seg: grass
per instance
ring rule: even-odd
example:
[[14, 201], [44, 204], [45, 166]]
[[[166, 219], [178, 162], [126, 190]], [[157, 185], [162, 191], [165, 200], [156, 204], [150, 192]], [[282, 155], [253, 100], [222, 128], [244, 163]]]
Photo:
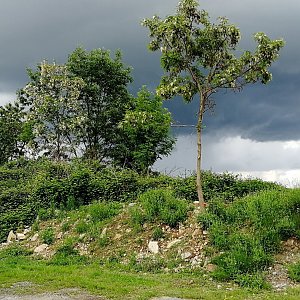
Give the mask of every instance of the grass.
[[127, 272], [112, 268], [110, 269], [103, 267], [96, 263], [88, 265], [70, 265], [66, 266], [54, 265], [49, 265], [45, 261], [33, 260], [27, 257], [21, 256], [16, 257], [5, 257], [0, 259], [0, 287], [4, 288], [8, 287], [17, 282], [28, 281], [37, 284], [31, 290], [27, 288], [26, 293], [40, 293], [46, 291], [55, 291], [64, 288], [79, 288], [94, 294], [103, 296], [109, 299], [124, 299], [147, 300], [153, 297], [164, 296], [180, 297], [191, 299], [217, 300], [226, 299], [255, 299], [269, 300], [273, 299], [288, 300], [294, 300], [299, 299], [300, 293], [300, 288], [287, 290], [285, 293], [264, 292], [256, 293], [250, 290], [235, 287], [231, 291], [228, 285], [224, 284], [221, 288], [217, 288], [217, 285], [201, 277], [188, 274], [151, 274]]
[[267, 269], [273, 262], [273, 255], [281, 250], [281, 242], [290, 238], [299, 236], [300, 224], [299, 219], [300, 193], [299, 189], [279, 191], [265, 191], [239, 199], [231, 203], [227, 203], [222, 200], [217, 199], [211, 202], [207, 212], [198, 218], [204, 228], [209, 230], [211, 243], [220, 254], [212, 261], [219, 267], [212, 276], [219, 280], [232, 280], [244, 286], [261, 288], [266, 286], [261, 272]]

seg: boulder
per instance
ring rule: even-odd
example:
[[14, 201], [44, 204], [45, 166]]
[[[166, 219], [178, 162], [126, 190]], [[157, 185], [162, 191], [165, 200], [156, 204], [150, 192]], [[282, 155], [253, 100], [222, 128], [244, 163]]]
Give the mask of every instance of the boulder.
[[26, 239], [26, 238], [25, 234], [21, 233], [16, 233], [17, 240], [22, 240]]
[[191, 257], [192, 255], [192, 253], [190, 252], [184, 252], [181, 254], [181, 258], [183, 259], [187, 259]]
[[40, 234], [36, 233], [31, 237], [30, 241], [33, 242], [34, 242], [38, 239], [39, 235]]
[[159, 246], [157, 241], [150, 241], [148, 244], [148, 249], [151, 253], [156, 254], [160, 253], [159, 252]]
[[105, 227], [102, 231], [100, 235], [100, 238], [104, 238], [106, 236], [107, 232], [107, 228]]
[[40, 254], [47, 250], [48, 246], [48, 244], [42, 244], [38, 246], [34, 249], [34, 253], [39, 254]]
[[9, 243], [16, 240], [17, 238], [17, 237], [12, 230], [11, 230], [8, 235], [7, 239], [7, 243]]

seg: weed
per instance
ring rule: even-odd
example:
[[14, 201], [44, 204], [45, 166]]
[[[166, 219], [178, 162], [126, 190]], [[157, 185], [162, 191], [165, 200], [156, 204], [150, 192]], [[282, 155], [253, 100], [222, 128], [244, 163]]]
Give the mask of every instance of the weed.
[[32, 251], [25, 248], [19, 245], [14, 244], [4, 249], [0, 252], [0, 259], [2, 258], [11, 257], [24, 256], [28, 256], [32, 254], [33, 253]]
[[85, 220], [81, 220], [76, 224], [75, 229], [75, 231], [79, 234], [85, 233], [88, 232], [90, 226], [89, 225]]
[[43, 232], [42, 230], [41, 237], [43, 242], [47, 244], [53, 244], [55, 239], [55, 235], [54, 231], [52, 227], [48, 227], [50, 228], [46, 228]]
[[122, 206], [118, 203], [99, 202], [95, 202], [88, 207], [88, 211], [91, 217], [92, 222], [96, 223], [110, 218], [118, 214]]
[[169, 190], [160, 189], [158, 190], [150, 190], [140, 195], [139, 199], [141, 203], [142, 210], [138, 208], [133, 208], [131, 211], [131, 217], [134, 224], [140, 224], [146, 221], [152, 222], [159, 221], [172, 227], [177, 227], [179, 224], [187, 219], [187, 214], [190, 208], [187, 201], [180, 199], [176, 198], [173, 192]]
[[71, 226], [69, 222], [64, 222], [61, 227], [62, 232], [66, 232], [70, 230]]
[[300, 282], [300, 262], [293, 264], [288, 267], [288, 271], [289, 277], [293, 280], [298, 281], [296, 282]]
[[152, 239], [154, 240], [158, 240], [164, 237], [164, 233], [161, 227], [156, 227], [153, 231], [152, 235]]
[[57, 249], [57, 251], [49, 263], [55, 265], [63, 265], [63, 266], [67, 265], [84, 264], [88, 263], [88, 258], [84, 256], [81, 256], [79, 252], [75, 247], [76, 243], [74, 239], [67, 239], [64, 244]]

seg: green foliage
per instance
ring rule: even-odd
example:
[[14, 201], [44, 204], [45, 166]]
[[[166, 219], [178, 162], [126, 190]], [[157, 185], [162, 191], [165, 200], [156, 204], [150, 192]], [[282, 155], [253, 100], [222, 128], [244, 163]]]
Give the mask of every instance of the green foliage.
[[[235, 200], [233, 199], [241, 198], [249, 194], [264, 190], [272, 190], [270, 189], [278, 190], [284, 188], [276, 183], [266, 182], [260, 179], [241, 179], [239, 175], [235, 175], [230, 173], [224, 173], [220, 174], [209, 171], [202, 171], [203, 194], [207, 202], [209, 202], [215, 198], [223, 199], [229, 202]], [[174, 188], [176, 193], [179, 197], [184, 198], [191, 201], [197, 201], [198, 197], [196, 189], [196, 175], [193, 175], [182, 179], [178, 179], [174, 184]]]
[[131, 69], [123, 64], [121, 52], [117, 51], [112, 59], [109, 51], [101, 49], [95, 49], [89, 52], [81, 48], [78, 48], [70, 54], [68, 61], [66, 65], [70, 73], [82, 79], [85, 85], [80, 94], [79, 101], [82, 113], [87, 116], [83, 125], [78, 132], [80, 139], [84, 146], [84, 156], [90, 159], [97, 159], [101, 160], [108, 157], [110, 153], [118, 138], [118, 128], [119, 122], [123, 119], [127, 107], [131, 100], [131, 98], [127, 90], [127, 86], [132, 80], [130, 73]]
[[152, 239], [154, 240], [158, 240], [164, 237], [164, 233], [161, 227], [156, 227], [153, 231], [152, 235]]
[[69, 239], [65, 241], [63, 245], [58, 248], [55, 254], [51, 260], [50, 260], [49, 264], [56, 265], [65, 266], [70, 265], [87, 264], [88, 262], [88, 258], [84, 256], [81, 256], [79, 252], [75, 247], [77, 242], [72, 239]]
[[291, 264], [288, 268], [288, 272], [289, 276], [292, 280], [298, 281], [296, 282], [300, 282], [300, 262], [296, 262], [298, 263]]
[[284, 46], [283, 40], [272, 40], [263, 33], [257, 33], [254, 38], [258, 45], [253, 53], [246, 51], [240, 53], [238, 47], [241, 36], [238, 27], [229, 23], [226, 18], [219, 18], [217, 23], [211, 23], [207, 11], [199, 9], [199, 3], [195, 0], [180, 0], [176, 14], [162, 19], [157, 16], [143, 21], [142, 25], [149, 29], [151, 41], [148, 48], [152, 51], [161, 51], [161, 65], [165, 72], [157, 89], [157, 94], [165, 99], [170, 99], [178, 94], [186, 101], [190, 103], [198, 93], [199, 99], [199, 104], [197, 126], [197, 192], [202, 207], [205, 198], [202, 192], [201, 167], [201, 159], [203, 119], [205, 112], [213, 108], [216, 103], [211, 98], [215, 93], [223, 89], [236, 91], [240, 91], [246, 84], [258, 82], [265, 84], [271, 80], [272, 76], [269, 70], [272, 63], [278, 58], [280, 49]]
[[80, 141], [77, 138], [77, 132], [81, 125], [85, 121], [85, 116], [80, 109], [78, 99], [84, 84], [82, 79], [70, 76], [69, 72], [66, 67], [55, 64], [49, 64], [45, 61], [37, 66], [37, 71], [28, 70], [30, 81], [23, 89], [19, 91], [19, 98], [22, 104], [30, 106], [28, 116], [28, 120], [32, 122], [38, 154], [43, 150], [43, 154], [58, 160], [72, 156], [77, 156], [77, 149]]
[[248, 196], [230, 203], [217, 199], [210, 202], [207, 212], [199, 216], [199, 220], [203, 225], [204, 228], [209, 230], [212, 245], [223, 253], [213, 260], [217, 264], [218, 268], [213, 274], [217, 279], [226, 280], [230, 279], [240, 283], [246, 286], [250, 285], [251, 278], [253, 278], [253, 284], [259, 286], [263, 286], [257, 274], [265, 269], [272, 263], [273, 259], [272, 255], [280, 251], [281, 241], [294, 236], [300, 228], [297, 221], [298, 209], [300, 206], [300, 190], [277, 190], [263, 191], [254, 195]]
[[121, 206], [119, 203], [99, 202], [98, 202], [90, 205], [89, 205], [87, 209], [93, 223], [95, 223], [100, 222], [113, 217], [119, 213]]
[[10, 103], [4, 106], [0, 106], [0, 165], [4, 164], [10, 160], [21, 157], [25, 154], [25, 148], [28, 143], [33, 139], [30, 123], [23, 120], [25, 114], [24, 109], [18, 102]]
[[188, 204], [185, 200], [179, 199], [175, 197], [173, 192], [169, 190], [157, 189], [159, 190], [150, 190], [144, 193], [139, 196], [139, 200], [141, 204], [141, 209], [137, 208], [131, 209], [132, 222], [138, 222], [138, 226], [142, 222], [148, 221], [151, 222], [158, 221], [170, 226], [171, 227], [177, 227], [179, 223], [184, 222], [187, 218], [187, 214], [190, 208]]
[[[80, 234], [88, 232], [88, 231], [90, 227], [86, 220], [79, 220], [79, 221], [75, 226], [75, 231]], [[61, 229], [64, 231], [66, 230]]]
[[49, 244], [49, 245], [54, 243], [55, 239], [55, 233], [52, 227], [48, 227], [50, 228], [47, 228], [41, 232], [41, 238], [44, 243]]
[[138, 272], [145, 272], [158, 273], [162, 271], [163, 269], [167, 267], [167, 265], [166, 261], [161, 258], [157, 256], [153, 256], [145, 257], [141, 259], [137, 259], [135, 256], [131, 256], [129, 264], [129, 268]]
[[115, 164], [125, 167], [131, 168], [141, 172], [147, 171], [149, 167], [153, 165], [156, 160], [162, 156], [169, 154], [172, 149], [174, 144], [174, 140], [170, 135], [171, 114], [162, 106], [162, 100], [159, 96], [152, 95], [144, 86], [139, 92], [136, 98], [132, 99], [131, 107], [127, 109], [124, 118], [120, 123], [119, 126], [121, 138], [121, 142], [114, 148], [112, 157]]
[[8, 247], [0, 251], [0, 259], [7, 258], [7, 257], [28, 256], [32, 254], [32, 251], [27, 249], [20, 245], [16, 244], [13, 244]]
[[[224, 88], [238, 90], [247, 83], [259, 81], [266, 83], [271, 80], [271, 75], [268, 70], [272, 62], [277, 59], [280, 50], [285, 43], [281, 40], [270, 40], [264, 33], [257, 33], [254, 40], [259, 44], [254, 52], [246, 51], [242, 54], [234, 55], [240, 40], [240, 30], [235, 26], [229, 23], [226, 18], [219, 18], [219, 24], [211, 23], [207, 12], [198, 8], [198, 1], [183, 0], [179, 2], [176, 14], [168, 17], [164, 20], [156, 16], [150, 19], [145, 19], [141, 24], [149, 29], [151, 40], [149, 47], [151, 51], [161, 50], [161, 64], [167, 75], [162, 78], [158, 93], [167, 99], [180, 93], [186, 101], [191, 101], [194, 95], [201, 91], [207, 98], [219, 89]], [[204, 103], [204, 107], [210, 104]]]

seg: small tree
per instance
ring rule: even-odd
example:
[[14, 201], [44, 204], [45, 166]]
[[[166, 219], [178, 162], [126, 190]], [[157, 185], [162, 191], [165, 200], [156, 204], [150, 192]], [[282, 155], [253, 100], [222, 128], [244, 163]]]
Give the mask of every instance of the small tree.
[[161, 97], [151, 94], [144, 86], [139, 92], [136, 98], [133, 99], [130, 107], [126, 111], [124, 118], [119, 125], [119, 131], [118, 138], [115, 149], [112, 152], [112, 158], [115, 163], [121, 166], [131, 168], [141, 172], [146, 172], [150, 166], [152, 166], [156, 160], [170, 153], [174, 144], [174, 140], [170, 135], [171, 114], [164, 107], [163, 109]]
[[122, 56], [120, 51], [116, 51], [115, 58], [111, 58], [109, 50], [95, 49], [89, 52], [81, 48], [77, 48], [68, 58], [67, 67], [71, 74], [82, 79], [86, 85], [81, 91], [78, 99], [82, 110], [85, 114], [86, 118], [80, 132], [80, 138], [84, 146], [84, 156], [91, 159], [97, 159], [101, 160], [108, 157], [113, 147], [118, 125], [123, 118], [127, 107], [132, 98], [128, 92], [127, 86], [132, 80], [130, 75], [131, 69], [125, 66], [122, 61]]
[[72, 155], [76, 156], [78, 148], [79, 141], [76, 134], [85, 119], [85, 117], [80, 108], [78, 100], [80, 92], [85, 83], [79, 78], [71, 78], [65, 66], [50, 64], [46, 62], [42, 62], [38, 67], [36, 72], [29, 70], [28, 73], [31, 80], [19, 93], [20, 102], [29, 106], [28, 118], [33, 124], [33, 129], [38, 147], [38, 151], [43, 151], [52, 158], [57, 160], [68, 157]]
[[254, 52], [246, 51], [239, 53], [236, 49], [240, 39], [240, 32], [237, 27], [229, 23], [226, 18], [219, 18], [219, 24], [210, 23], [207, 11], [198, 9], [198, 0], [183, 0], [179, 2], [176, 15], [168, 17], [164, 20], [155, 15], [152, 19], [145, 19], [142, 24], [149, 29], [152, 40], [149, 45], [151, 51], [159, 50], [162, 52], [161, 61], [162, 68], [166, 71], [166, 75], [162, 77], [157, 93], [167, 99], [171, 98], [176, 95], [181, 95], [185, 101], [190, 102], [197, 93], [200, 99], [199, 103], [197, 127], [197, 189], [198, 197], [202, 207], [205, 206], [202, 189], [201, 172], [201, 160], [203, 117], [206, 111], [213, 107], [214, 103], [211, 96], [221, 89], [240, 91], [245, 84], [259, 82], [264, 84], [268, 83], [272, 77], [268, 69], [277, 58], [280, 50], [284, 44], [283, 40], [271, 40], [263, 33], [257, 33], [254, 38], [258, 45]]

